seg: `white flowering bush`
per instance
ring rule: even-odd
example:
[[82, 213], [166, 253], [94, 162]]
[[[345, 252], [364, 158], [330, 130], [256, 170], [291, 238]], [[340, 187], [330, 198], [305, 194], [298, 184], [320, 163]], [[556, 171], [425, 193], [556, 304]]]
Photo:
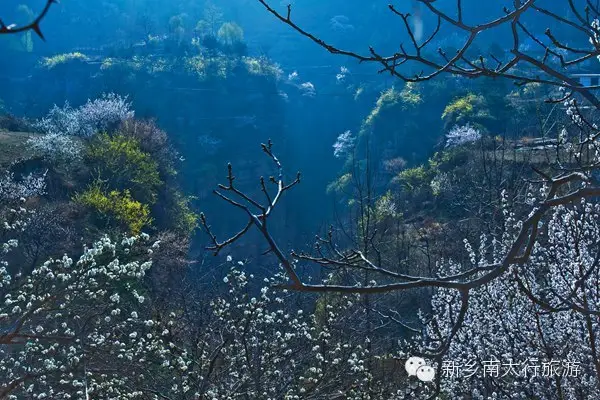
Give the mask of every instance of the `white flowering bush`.
[[344, 157], [351, 153], [354, 147], [356, 139], [352, 134], [352, 133], [349, 129], [338, 136], [333, 146], [334, 152], [334, 157], [339, 158]]
[[350, 74], [350, 72], [348, 68], [344, 66], [342, 66], [340, 67], [340, 71], [337, 75], [336, 73], [336, 82], [339, 84], [344, 82], [349, 74]]
[[90, 137], [99, 132], [116, 128], [121, 122], [130, 119], [134, 117], [134, 113], [131, 108], [131, 104], [126, 97], [122, 97], [113, 93], [103, 94], [100, 98], [93, 100], [88, 100], [87, 103], [77, 108], [72, 108], [67, 102], [62, 108], [55, 105], [50, 111], [47, 116], [38, 121], [34, 126], [43, 133], [57, 135], [67, 135], [85, 137]]
[[[372, 359], [368, 337], [344, 335], [344, 323], [358, 298], [338, 296], [320, 299], [315, 314], [300, 310], [291, 311], [283, 297], [290, 293], [270, 289], [274, 280], [258, 291], [249, 284], [253, 277], [235, 268], [223, 279], [229, 290], [210, 303], [211, 316], [198, 326], [191, 323], [196, 312], [183, 306], [168, 313], [156, 314], [142, 282], [151, 265], [150, 256], [160, 243], [150, 243], [148, 235], [143, 234], [116, 242], [106, 236], [85, 250], [76, 260], [67, 256], [48, 260], [29, 272], [9, 263], [10, 255], [20, 245], [17, 239], [6, 239], [0, 247], [0, 399], [44, 398], [99, 399], [221, 399], [240, 398], [265, 399], [329, 399], [337, 395], [347, 399], [401, 399], [394, 393], [396, 389], [373, 377], [369, 364]], [[20, 206], [12, 212], [16, 217], [2, 229], [2, 238], [16, 237], [23, 228], [29, 212]]]
[[[475, 399], [506, 398], [511, 399], [538, 398], [592, 399], [600, 397], [598, 361], [598, 317], [600, 309], [600, 242], [600, 205], [583, 201], [577, 205], [557, 207], [544, 226], [526, 264], [513, 266], [510, 272], [484, 286], [474, 289], [469, 296], [469, 308], [463, 324], [440, 363], [442, 390], [452, 396], [471, 396]], [[429, 345], [441, 343], [451, 330], [459, 312], [460, 302], [456, 291], [441, 288], [433, 297], [431, 316], [422, 316], [426, 326], [425, 342]], [[521, 225], [514, 215], [505, 210], [506, 227], [504, 239], [489, 241], [483, 235], [478, 250], [465, 243], [473, 266], [499, 261]], [[462, 267], [451, 261], [444, 265], [445, 273], [457, 273]]]
[[71, 136], [56, 133], [44, 134], [46, 135], [35, 136], [29, 139], [27, 143], [36, 153], [48, 161], [55, 164], [60, 163], [69, 163], [80, 160], [82, 156], [83, 145]]
[[454, 126], [446, 135], [446, 147], [454, 147], [469, 143], [477, 142], [481, 137], [481, 132], [469, 124], [466, 124], [462, 126]]
[[311, 97], [315, 97], [316, 95], [316, 89], [315, 85], [311, 82], [303, 82], [297, 86], [302, 94], [302, 96]]
[[[139, 256], [129, 261], [124, 254], [133, 254], [138, 243], [148, 238], [142, 236], [124, 239], [121, 243], [114, 243], [107, 236], [85, 250], [76, 261], [66, 255], [59, 259], [50, 259], [29, 273], [23, 273], [3, 259], [0, 271], [0, 398], [6, 399], [37, 398], [78, 398], [82, 399], [135, 398], [144, 395], [137, 390], [153, 360], [165, 353], [162, 339], [153, 331], [154, 323], [144, 318], [147, 313], [143, 311], [145, 299], [139, 288], [139, 283], [151, 265], [150, 261], [139, 261]], [[19, 244], [13, 238], [2, 245], [4, 258]]]
[[[367, 365], [370, 355], [368, 348], [369, 338], [341, 334], [346, 312], [352, 307], [356, 297], [340, 298], [335, 301], [321, 301], [315, 314], [301, 310], [291, 311], [283, 298], [289, 294], [268, 288], [274, 282], [266, 280], [267, 285], [254, 295], [250, 286], [254, 279], [235, 267], [223, 280], [229, 287], [228, 293], [211, 301], [211, 308], [214, 318], [194, 339], [187, 356], [194, 354], [192, 360], [180, 361], [175, 366], [167, 365], [187, 375], [186, 384], [192, 386], [189, 398], [224, 399], [237, 398], [268, 399], [328, 399], [338, 396], [348, 399], [393, 399], [395, 395], [375, 381]], [[182, 315], [172, 314], [174, 321], [181, 320]]]
[[31, 173], [25, 176], [20, 179], [16, 179], [14, 173], [9, 171], [6, 171], [0, 174], [0, 204], [4, 201], [14, 201], [23, 198], [27, 198], [37, 196], [43, 196], [46, 192], [46, 185], [45, 174], [39, 175]]
[[[67, 256], [48, 260], [30, 270], [23, 270], [20, 265], [11, 263], [13, 254], [19, 247], [19, 235], [27, 226], [33, 212], [17, 204], [26, 204], [23, 196], [18, 202], [6, 203], [14, 208], [2, 211], [0, 254], [0, 399], [91, 399], [158, 398], [156, 394], [143, 391], [156, 369], [167, 359], [178, 356], [176, 350], [169, 347], [162, 334], [166, 328], [149, 317], [149, 305], [141, 282], [151, 265], [149, 236], [144, 234], [117, 242], [105, 237], [84, 250], [76, 260]], [[166, 393], [172, 392], [168, 381], [159, 388]]]

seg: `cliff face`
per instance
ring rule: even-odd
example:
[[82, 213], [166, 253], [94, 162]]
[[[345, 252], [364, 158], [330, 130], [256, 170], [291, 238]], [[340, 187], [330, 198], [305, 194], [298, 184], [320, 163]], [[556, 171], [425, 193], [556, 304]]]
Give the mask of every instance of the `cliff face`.
[[[285, 160], [288, 152], [285, 122], [286, 97], [280, 88], [279, 77], [281, 73], [278, 67], [265, 59], [217, 54], [190, 56], [159, 56], [147, 53], [112, 57], [94, 56], [72, 53], [43, 60], [31, 69], [26, 80], [3, 79], [2, 85], [8, 93], [15, 93], [14, 97], [5, 100], [6, 108], [15, 114], [41, 118], [55, 104], [62, 105], [66, 102], [78, 106], [104, 93], [113, 92], [130, 98], [137, 118], [152, 119], [168, 133], [171, 142], [179, 153], [178, 178], [185, 193], [195, 196], [195, 208], [218, 220], [224, 232], [236, 231], [240, 216], [231, 212], [212, 195], [212, 190], [225, 181], [227, 162], [233, 163], [237, 186], [255, 195], [260, 196], [258, 181], [260, 176], [267, 177], [275, 172], [271, 161], [261, 153], [260, 144], [271, 138], [275, 144], [278, 156]], [[285, 222], [285, 206], [280, 211]], [[282, 228], [282, 232], [293, 232]], [[295, 171], [290, 171], [292, 179]]]

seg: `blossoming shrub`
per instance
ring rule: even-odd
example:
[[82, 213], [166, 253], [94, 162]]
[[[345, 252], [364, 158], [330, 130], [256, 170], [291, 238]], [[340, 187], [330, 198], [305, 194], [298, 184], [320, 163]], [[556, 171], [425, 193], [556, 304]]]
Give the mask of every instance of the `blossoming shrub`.
[[265, 286], [256, 294], [256, 279], [240, 270], [237, 264], [223, 280], [229, 287], [228, 292], [212, 301], [210, 306], [213, 317], [211, 321], [204, 320], [205, 326], [198, 330], [195, 336], [190, 333], [192, 324], [186, 323], [186, 312], [184, 308], [171, 316], [174, 322], [172, 333], [188, 340], [186, 356], [193, 358], [174, 365], [164, 365], [186, 375], [190, 399], [205, 399], [248, 398], [265, 400], [270, 399], [328, 399], [338, 397], [349, 399], [401, 399], [397, 387], [375, 379], [368, 365], [370, 357], [369, 338], [343, 334], [348, 315], [355, 306], [356, 298], [339, 296], [335, 301], [322, 301], [319, 316], [302, 310], [293, 311], [289, 308], [290, 294], [270, 288], [276, 281], [265, 279]]
[[[153, 321], [149, 319], [144, 295], [140, 283], [151, 264], [142, 244], [148, 241], [147, 234], [113, 242], [106, 236], [85, 250], [81, 256], [74, 260], [66, 255], [58, 259], [51, 259], [35, 267], [31, 273], [21, 273], [19, 269], [5, 261], [5, 256], [19, 245], [17, 240], [11, 238], [0, 247], [0, 327], [0, 399], [44, 398], [53, 399], [64, 398], [88, 399], [141, 398], [143, 383], [151, 374], [155, 364], [170, 354]], [[17, 233], [22, 225], [4, 225], [3, 236]], [[26, 211], [22, 207], [16, 212], [26, 219]]]
[[20, 179], [15, 178], [14, 172], [6, 171], [0, 174], [0, 205], [5, 200], [10, 201], [37, 196], [43, 196], [46, 192], [46, 186], [45, 175], [37, 175], [32, 173], [25, 176]]
[[[597, 315], [600, 309], [600, 271], [599, 267], [600, 205], [583, 201], [578, 205], [557, 207], [544, 224], [527, 264], [513, 267], [508, 273], [484, 286], [472, 291], [469, 297], [469, 308], [464, 324], [453, 341], [439, 371], [447, 371], [442, 379], [442, 390], [452, 398], [470, 396], [474, 399], [505, 398], [509, 399], [544, 398], [590, 399], [599, 397], [600, 372], [597, 365], [598, 332]], [[435, 318], [427, 320], [426, 342], [433, 344], [439, 343], [452, 327], [460, 305], [456, 291], [441, 289], [432, 298], [432, 314]], [[520, 224], [511, 213], [505, 210], [505, 236], [500, 240], [489, 241], [483, 236], [478, 250], [473, 249], [467, 241], [466, 246], [471, 259], [471, 267], [500, 260], [520, 228]], [[444, 267], [444, 273], [456, 273], [464, 269], [450, 260]], [[499, 374], [492, 370], [493, 362], [500, 368]], [[463, 376], [468, 371], [475, 371], [469, 377]]]
[[131, 103], [127, 101], [127, 97], [122, 97], [113, 93], [104, 94], [99, 98], [94, 100], [90, 100], [84, 105], [77, 108], [72, 108], [67, 102], [62, 108], [55, 105], [50, 111], [47, 116], [38, 121], [34, 126], [44, 134], [66, 135], [85, 137], [90, 137], [99, 132], [116, 129], [121, 122], [134, 117], [134, 113], [131, 109]]
[[471, 124], [468, 123], [462, 126], [454, 126], [446, 135], [446, 147], [452, 147], [459, 146], [464, 144], [471, 143], [478, 141], [482, 136], [479, 130], [473, 127]]
[[81, 160], [82, 156], [83, 145], [71, 136], [64, 135], [62, 134], [53, 133], [39, 136], [34, 136], [27, 140], [27, 144], [39, 155], [49, 162], [56, 165], [69, 165], [74, 162]]

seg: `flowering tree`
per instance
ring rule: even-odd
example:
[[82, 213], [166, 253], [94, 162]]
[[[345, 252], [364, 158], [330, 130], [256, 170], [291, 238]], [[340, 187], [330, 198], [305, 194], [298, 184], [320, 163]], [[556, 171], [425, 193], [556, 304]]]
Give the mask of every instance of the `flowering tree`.
[[134, 113], [131, 107], [131, 103], [127, 101], [127, 97], [122, 97], [113, 93], [103, 94], [100, 98], [92, 100], [88, 100], [87, 103], [75, 109], [67, 103], [61, 108], [55, 105], [50, 111], [47, 116], [38, 121], [35, 125], [35, 128], [48, 135], [65, 135], [85, 137], [90, 137], [99, 132], [114, 129], [122, 122], [134, 118]]
[[[165, 345], [154, 329], [154, 322], [148, 318], [144, 305], [145, 298], [140, 292], [139, 283], [150, 266], [150, 261], [141, 262], [138, 243], [147, 240], [147, 236], [126, 238], [120, 243], [114, 243], [107, 236], [85, 250], [77, 261], [66, 256], [60, 259], [50, 259], [27, 274], [8, 262], [12, 250], [18, 246], [17, 239], [9, 239], [3, 243], [0, 273], [0, 325], [2, 329], [0, 333], [0, 399], [35, 398], [107, 398], [140, 397], [144, 393], [139, 391], [146, 373], [151, 374], [153, 357], [160, 359], [165, 352]], [[4, 224], [3, 237], [10, 237], [11, 232], [20, 230], [27, 224], [27, 211], [20, 207], [13, 211], [13, 220]], [[136, 371], [131, 370], [132, 363], [136, 365]]]
[[83, 146], [82, 144], [72, 137], [64, 134], [52, 133], [42, 135], [40, 136], [35, 136], [29, 139], [27, 143], [34, 151], [49, 162], [59, 164], [70, 163], [81, 159]]
[[292, 311], [285, 304], [291, 294], [269, 288], [276, 281], [267, 279], [264, 287], [256, 291], [256, 279], [240, 270], [236, 264], [223, 280], [229, 287], [228, 292], [211, 301], [210, 308], [211, 318], [203, 320], [202, 327], [192, 334], [195, 326], [183, 310], [172, 315], [179, 336], [187, 338], [193, 362], [186, 364], [185, 372], [190, 376], [189, 382], [195, 382], [190, 391], [200, 398], [215, 399], [248, 397], [254, 399], [333, 399], [395, 398], [397, 388], [384, 380], [376, 379], [368, 366], [368, 360], [372, 358], [368, 349], [369, 339], [362, 336], [349, 336], [344, 334], [344, 324], [357, 299], [353, 296], [324, 298], [319, 303], [315, 314], [301, 310]]
[[481, 133], [476, 129], [469, 124], [461, 126], [454, 126], [446, 135], [446, 147], [453, 147], [463, 145], [463, 144], [475, 142], [481, 138]]
[[[38, 155], [53, 163], [68, 165], [73, 162], [81, 159], [83, 146], [78, 138], [90, 138], [99, 132], [117, 129], [121, 123], [131, 120], [134, 116], [134, 112], [131, 108], [131, 104], [126, 98], [113, 93], [109, 93], [93, 100], [89, 100], [83, 105], [77, 108], [72, 108], [67, 102], [62, 108], [55, 105], [49, 112], [47, 116], [34, 123], [34, 128], [40, 131], [42, 135], [32, 137], [26, 142]], [[131, 127], [136, 124], [132, 122], [125, 127]]]
[[[249, 276], [234, 268], [223, 281], [231, 287], [228, 294], [214, 299], [210, 305], [212, 316], [201, 325], [190, 324], [193, 312], [187, 306], [163, 316], [151, 318], [141, 282], [151, 263], [142, 259], [149, 257], [147, 246], [139, 246], [149, 240], [146, 234], [114, 243], [107, 236], [88, 248], [76, 262], [67, 256], [49, 260], [28, 274], [10, 273], [11, 265], [4, 261], [0, 273], [0, 292], [3, 302], [0, 308], [0, 319], [3, 329], [0, 333], [0, 399], [35, 398], [74, 398], [213, 399], [250, 397], [256, 399], [344, 398], [349, 399], [364, 399], [367, 392], [374, 398], [395, 398], [397, 388], [375, 378], [367, 366], [369, 339], [364, 337], [344, 337], [340, 332], [344, 316], [353, 305], [352, 298], [323, 300], [316, 314], [286, 311], [283, 299], [264, 286], [255, 297], [248, 288]], [[19, 242], [9, 239], [3, 246], [3, 255], [9, 255]], [[20, 209], [15, 213], [25, 216], [26, 210]], [[19, 229], [19, 224], [12, 224], [8, 229]]]
[[[151, 263], [148, 258], [152, 250], [140, 245], [149, 240], [147, 235], [129, 238], [116, 243], [105, 237], [84, 250], [78, 259], [74, 260], [66, 255], [58, 259], [50, 259], [30, 270], [13, 263], [12, 253], [19, 245], [19, 233], [28, 227], [33, 212], [23, 208], [27, 197], [43, 195], [45, 187], [45, 179], [29, 177], [17, 184], [9, 173], [0, 183], [2, 206], [0, 232], [0, 369], [0, 399], [35, 398], [133, 398], [142, 396], [145, 378], [150, 376], [155, 365], [171, 354], [160, 334], [160, 327], [150, 319], [141, 282]], [[135, 371], [131, 369], [132, 363], [136, 365]]]
[[[439, 361], [438, 371], [442, 377], [442, 390], [454, 396], [465, 396], [473, 393], [476, 399], [498, 398], [553, 398], [586, 399], [599, 397], [600, 368], [598, 362], [598, 294], [600, 251], [598, 239], [600, 228], [598, 221], [600, 205], [583, 201], [577, 205], [556, 207], [533, 249], [528, 262], [512, 267], [509, 273], [485, 286], [471, 291], [469, 311], [443, 359]], [[424, 341], [427, 347], [442, 343], [460, 313], [460, 304], [452, 290], [439, 289], [433, 297], [431, 313], [421, 316], [426, 327]], [[469, 243], [465, 243], [473, 268], [498, 261], [518, 231], [520, 223], [505, 206], [505, 233], [502, 239], [490, 242], [483, 235], [478, 250], [474, 250]], [[454, 274], [461, 270], [461, 266], [451, 260], [440, 265], [440, 273]]]
[[353, 150], [356, 138], [353, 136], [351, 131], [347, 130], [338, 136], [333, 146], [334, 151], [333, 153], [335, 158], [341, 158], [345, 156]]
[[0, 204], [17, 200], [21, 198], [26, 198], [44, 195], [46, 189], [45, 174], [40, 176], [32, 173], [20, 179], [16, 179], [14, 173], [6, 170], [0, 177]]

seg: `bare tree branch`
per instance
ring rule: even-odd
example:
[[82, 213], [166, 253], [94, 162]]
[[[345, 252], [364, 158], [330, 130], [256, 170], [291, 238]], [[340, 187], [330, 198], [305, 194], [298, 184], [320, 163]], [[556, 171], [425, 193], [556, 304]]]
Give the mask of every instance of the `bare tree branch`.
[[[244, 236], [252, 225], [256, 226], [268, 243], [270, 251], [276, 256], [286, 272], [291, 284], [281, 284], [280, 288], [305, 292], [326, 292], [372, 294], [422, 288], [443, 288], [454, 289], [464, 292], [484, 285], [504, 274], [514, 264], [524, 264], [528, 261], [538, 235], [540, 221], [551, 208], [568, 204], [580, 199], [600, 196], [600, 187], [593, 186], [588, 176], [580, 172], [576, 172], [552, 178], [546, 175], [550, 189], [544, 200], [532, 210], [531, 214], [522, 224], [520, 231], [501, 262], [497, 264], [482, 265], [455, 275], [445, 277], [435, 276], [415, 276], [397, 273], [390, 268], [378, 266], [358, 250], [351, 250], [344, 253], [339, 251], [332, 242], [331, 232], [326, 240], [317, 236], [315, 248], [319, 255], [315, 256], [291, 251], [291, 259], [285, 255], [267, 228], [267, 219], [283, 193], [299, 182], [299, 175], [289, 186], [283, 183], [281, 164], [272, 151], [272, 145], [270, 140], [268, 145], [263, 145], [263, 151], [274, 160], [280, 173], [279, 177], [276, 181], [278, 189], [273, 201], [266, 206], [257, 204], [242, 192], [233, 192], [247, 202], [248, 206], [225, 196], [219, 192], [214, 192], [221, 198], [232, 205], [245, 211], [249, 217], [248, 222], [241, 231], [220, 243], [202, 215], [201, 224], [210, 237], [213, 245], [207, 248], [216, 253]], [[308, 284], [303, 282], [295, 270], [293, 259], [314, 263], [323, 267], [350, 268], [367, 270], [394, 280], [381, 284], [363, 286], [357, 285]], [[324, 254], [322, 244], [331, 249], [335, 257], [329, 257]], [[251, 213], [249, 205], [257, 206], [262, 212], [258, 214]], [[234, 177], [229, 173], [230, 186], [225, 188], [229, 189]], [[567, 189], [573, 185], [579, 185], [574, 189]]]
[[[599, 33], [593, 22], [600, 16], [597, 9], [588, 3], [586, 10], [587, 17], [583, 17], [574, 3], [569, 0], [569, 5], [578, 21], [572, 21], [551, 10], [539, 6], [540, 0], [515, 1], [513, 9], [504, 9], [505, 15], [476, 25], [471, 25], [464, 22], [463, 15], [463, 6], [461, 0], [456, 0], [457, 19], [453, 17], [429, 0], [416, 0], [438, 19], [436, 26], [426, 40], [419, 44], [413, 28], [409, 22], [415, 16], [401, 12], [393, 5], [388, 6], [391, 12], [401, 18], [409, 38], [411, 51], [403, 44], [399, 45], [399, 50], [393, 54], [385, 56], [370, 46], [367, 54], [340, 48], [307, 31], [293, 21], [291, 14], [291, 6], [287, 6], [287, 11], [285, 16], [279, 12], [265, 0], [258, 0], [271, 14], [303, 36], [308, 38], [331, 53], [348, 56], [357, 60], [361, 63], [377, 63], [384, 67], [378, 72], [386, 72], [406, 82], [416, 82], [429, 80], [443, 73], [472, 78], [487, 76], [494, 78], [501, 77], [511, 79], [517, 84], [540, 83], [552, 86], [565, 88], [580, 95], [595, 107], [600, 109], [600, 102], [597, 96], [588, 89], [597, 87], [586, 87], [570, 76], [566, 68], [579, 65], [600, 55]], [[482, 54], [475, 62], [467, 57], [467, 52], [472, 49], [477, 38], [481, 33], [493, 30], [508, 24], [512, 33], [512, 48], [507, 52], [508, 56], [504, 61], [493, 54], [488, 55], [496, 63], [492, 66], [486, 63]], [[522, 21], [522, 17], [534, 13], [543, 16], [579, 33], [592, 45], [590, 49], [576, 48], [565, 43], [547, 28], [545, 35], [550, 41], [552, 47], [530, 32]], [[437, 59], [424, 55], [426, 50], [440, 34], [442, 24], [464, 34], [466, 38], [453, 56], [441, 48], [436, 49]], [[520, 49], [522, 43], [521, 36], [531, 39], [544, 53], [540, 56]], [[408, 70], [400, 68], [411, 63], [425, 67], [428, 71], [422, 71], [414, 75], [408, 75]]]
[[30, 23], [26, 25], [20, 27], [13, 24], [7, 26], [0, 18], [0, 34], [13, 34], [20, 33], [32, 30], [43, 40], [46, 40], [41, 30], [40, 25], [41, 22], [45, 17], [53, 4], [58, 4], [58, 0], [47, 0], [45, 5], [43, 9], [37, 17]]

